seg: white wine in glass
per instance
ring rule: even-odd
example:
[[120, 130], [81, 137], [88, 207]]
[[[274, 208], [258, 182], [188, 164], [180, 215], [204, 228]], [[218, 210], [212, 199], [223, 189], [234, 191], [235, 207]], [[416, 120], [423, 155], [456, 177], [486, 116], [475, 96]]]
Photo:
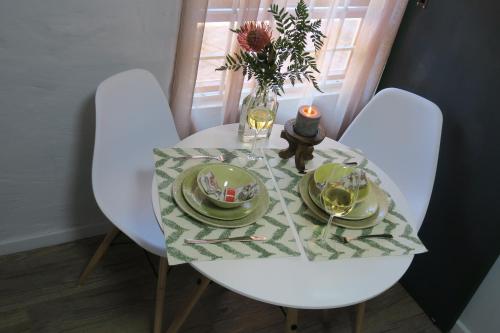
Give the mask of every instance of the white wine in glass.
[[319, 239], [316, 240], [324, 243], [329, 232], [334, 217], [341, 217], [346, 215], [351, 212], [351, 211], [355, 205], [359, 192], [360, 178], [361, 174], [359, 170], [352, 168], [352, 172], [345, 176], [339, 179], [331, 176], [329, 180], [326, 183], [320, 195], [321, 201], [325, 210], [330, 214], [330, 218]]
[[324, 189], [321, 193], [321, 198], [323, 205], [328, 212], [337, 216], [343, 216], [347, 214], [352, 210], [355, 199], [355, 192], [351, 189], [345, 188], [342, 186], [330, 183]]
[[255, 154], [255, 150], [257, 137], [259, 133], [262, 129], [269, 128], [273, 121], [273, 113], [270, 109], [260, 108], [254, 108], [249, 111], [247, 115], [247, 121], [249, 125], [254, 131], [254, 135], [253, 142], [250, 154], [247, 156], [251, 160], [260, 159], [260, 157]]

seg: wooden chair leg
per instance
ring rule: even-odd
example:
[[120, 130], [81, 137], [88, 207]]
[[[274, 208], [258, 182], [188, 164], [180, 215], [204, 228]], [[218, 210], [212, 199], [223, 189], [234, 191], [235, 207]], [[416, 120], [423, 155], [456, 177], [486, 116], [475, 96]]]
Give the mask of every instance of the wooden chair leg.
[[120, 232], [119, 228], [113, 227], [106, 235], [104, 239], [101, 243], [91, 259], [90, 260], [80, 277], [79, 281], [79, 285], [83, 285], [86, 279], [94, 270], [97, 264], [107, 251], [111, 243], [116, 237]]
[[184, 323], [188, 316], [210, 282], [208, 278], [201, 276], [198, 280], [198, 285], [189, 299], [187, 305], [181, 308], [179, 312], [175, 316], [173, 321], [169, 328], [168, 327], [167, 333], [176, 333]]
[[154, 321], [154, 333], [160, 333], [162, 325], [164, 309], [164, 301], [166, 285], [167, 277], [168, 266], [168, 262], [166, 258], [160, 256], [159, 262], [159, 266], [157, 286], [156, 295], [155, 316]]
[[288, 333], [292, 333], [297, 332], [298, 326], [298, 311], [297, 309], [287, 308], [286, 315], [286, 323], [285, 332]]
[[356, 310], [355, 329], [355, 333], [361, 333], [363, 329], [363, 325], [364, 317], [365, 312], [366, 302], [363, 302], [356, 305]]

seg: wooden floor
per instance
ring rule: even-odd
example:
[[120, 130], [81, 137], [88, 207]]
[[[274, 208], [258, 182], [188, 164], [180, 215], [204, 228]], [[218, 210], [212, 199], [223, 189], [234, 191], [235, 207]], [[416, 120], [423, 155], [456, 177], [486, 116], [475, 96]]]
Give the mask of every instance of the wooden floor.
[[[0, 257], [0, 332], [152, 332], [154, 299], [156, 282], [155, 273], [158, 261], [155, 256], [149, 255], [151, 265], [145, 252], [121, 234], [112, 245], [102, 263], [90, 277], [86, 285], [82, 287], [77, 286], [78, 276], [102, 238], [96, 237], [56, 246]], [[211, 284], [183, 328], [180, 332], [249, 332], [266, 333], [283, 332], [284, 318], [280, 308], [255, 301], [229, 291], [215, 284]], [[365, 332], [439, 332], [418, 306], [398, 283], [382, 295], [368, 302], [365, 323]], [[331, 332], [352, 332], [353, 308], [343, 308], [326, 311], [303, 310], [299, 312], [299, 332], [308, 333]], [[187, 265], [173, 267], [169, 273], [167, 285], [164, 327], [170, 323], [173, 312], [182, 302], [194, 284], [196, 273]]]

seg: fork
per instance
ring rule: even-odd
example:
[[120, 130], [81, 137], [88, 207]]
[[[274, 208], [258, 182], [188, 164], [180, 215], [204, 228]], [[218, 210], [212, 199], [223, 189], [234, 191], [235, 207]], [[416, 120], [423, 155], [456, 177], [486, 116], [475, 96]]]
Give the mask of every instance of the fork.
[[224, 155], [220, 154], [220, 155], [213, 156], [207, 155], [196, 155], [184, 156], [176, 157], [173, 159], [214, 159], [224, 163], [225, 160]]
[[369, 238], [381, 238], [392, 239], [394, 235], [390, 234], [381, 234], [363, 235], [352, 237], [350, 237], [335, 235], [336, 234], [332, 235], [334, 238], [345, 244], [350, 242], [354, 240], [357, 240]]

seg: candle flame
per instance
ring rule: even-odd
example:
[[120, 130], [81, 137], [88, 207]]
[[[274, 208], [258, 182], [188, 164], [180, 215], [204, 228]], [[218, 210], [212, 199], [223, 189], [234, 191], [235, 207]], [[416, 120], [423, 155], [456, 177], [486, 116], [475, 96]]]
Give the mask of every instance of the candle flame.
[[304, 115], [308, 116], [308, 117], [317, 115], [318, 113], [318, 111], [311, 105], [309, 106], [304, 107], [303, 111]]

